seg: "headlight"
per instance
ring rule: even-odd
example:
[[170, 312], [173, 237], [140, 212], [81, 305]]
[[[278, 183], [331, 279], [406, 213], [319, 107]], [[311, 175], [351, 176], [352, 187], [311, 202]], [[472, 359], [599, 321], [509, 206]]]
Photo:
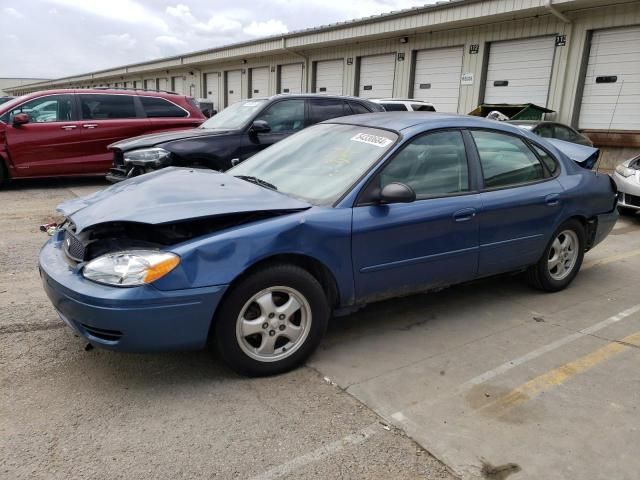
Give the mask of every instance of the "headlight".
[[158, 251], [132, 250], [106, 254], [91, 261], [84, 268], [82, 273], [85, 278], [99, 283], [116, 286], [137, 286], [150, 283], [161, 278], [173, 270], [180, 262], [180, 257], [172, 253]]
[[636, 170], [628, 167], [626, 167], [623, 165], [618, 165], [615, 170], [616, 172], [624, 177], [628, 177], [634, 175], [636, 172]]
[[150, 148], [146, 149], [142, 149], [125, 152], [123, 156], [124, 158], [124, 162], [129, 164], [141, 166], [160, 166], [163, 160], [167, 158], [170, 154], [170, 152], [162, 148]]

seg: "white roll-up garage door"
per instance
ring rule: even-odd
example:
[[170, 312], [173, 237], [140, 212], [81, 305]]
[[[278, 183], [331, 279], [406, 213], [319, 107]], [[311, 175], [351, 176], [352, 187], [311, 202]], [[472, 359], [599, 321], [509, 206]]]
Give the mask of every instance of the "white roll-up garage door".
[[395, 63], [396, 53], [371, 56], [365, 56], [360, 58], [359, 80], [358, 96], [365, 98], [389, 98], [393, 96], [393, 86], [395, 74]]
[[592, 38], [579, 117], [579, 127], [589, 129], [640, 130], [640, 27], [594, 31]]
[[173, 91], [179, 94], [185, 94], [185, 85], [184, 77], [182, 76], [174, 76], [176, 77], [172, 77], [172, 91]]
[[269, 67], [260, 67], [258, 68], [252, 68], [250, 71], [250, 80], [249, 97], [255, 98], [256, 97], [263, 97], [268, 95], [269, 89]]
[[242, 99], [242, 87], [241, 70], [234, 70], [232, 71], [226, 71], [226, 107]]
[[321, 94], [342, 95], [343, 91], [343, 79], [344, 61], [341, 59], [338, 60], [320, 61], [316, 62], [315, 83], [315, 92]]
[[548, 95], [555, 49], [555, 37], [550, 36], [516, 40], [495, 42], [490, 45], [488, 66], [486, 80], [484, 103], [532, 103], [546, 107]]
[[168, 78], [159, 78], [158, 81], [158, 90], [165, 91], [169, 90], [169, 82]]
[[284, 65], [280, 66], [280, 93], [302, 93], [302, 64], [291, 64], [289, 65]]
[[205, 81], [205, 90], [204, 94], [205, 98], [213, 102], [213, 107], [217, 110], [221, 110], [220, 106], [219, 89], [219, 72], [214, 72], [212, 73], [206, 73], [204, 77]]
[[413, 98], [433, 103], [437, 112], [457, 113], [462, 69], [463, 47], [453, 47], [419, 51], [416, 55], [413, 94]]

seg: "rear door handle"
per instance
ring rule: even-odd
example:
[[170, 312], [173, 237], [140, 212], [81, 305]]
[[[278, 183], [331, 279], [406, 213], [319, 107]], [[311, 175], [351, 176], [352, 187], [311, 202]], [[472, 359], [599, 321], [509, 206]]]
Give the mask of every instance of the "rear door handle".
[[550, 194], [545, 197], [545, 203], [549, 206], [556, 206], [560, 204], [560, 195], [558, 194]]
[[70, 130], [75, 129], [78, 127], [75, 125], [65, 125], [61, 126], [61, 129], [66, 130]]
[[462, 222], [470, 220], [474, 217], [475, 217], [477, 212], [475, 208], [467, 208], [456, 211], [453, 215], [453, 218], [455, 222]]
[[84, 124], [83, 127], [88, 129], [92, 129], [98, 127], [98, 125], [96, 124]]

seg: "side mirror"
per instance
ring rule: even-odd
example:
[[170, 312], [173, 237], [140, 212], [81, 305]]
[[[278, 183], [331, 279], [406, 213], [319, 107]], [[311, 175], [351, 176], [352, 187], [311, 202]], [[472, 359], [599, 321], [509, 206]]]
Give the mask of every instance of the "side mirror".
[[17, 127], [26, 124], [30, 122], [30, 116], [26, 113], [17, 113], [13, 118], [13, 119], [12, 123], [14, 127]]
[[405, 184], [397, 182], [392, 182], [383, 187], [379, 195], [379, 200], [384, 203], [410, 203], [416, 200], [416, 195], [414, 190], [409, 186]]
[[255, 133], [267, 133], [271, 131], [271, 128], [267, 122], [263, 120], [255, 120], [252, 125], [251, 130]]

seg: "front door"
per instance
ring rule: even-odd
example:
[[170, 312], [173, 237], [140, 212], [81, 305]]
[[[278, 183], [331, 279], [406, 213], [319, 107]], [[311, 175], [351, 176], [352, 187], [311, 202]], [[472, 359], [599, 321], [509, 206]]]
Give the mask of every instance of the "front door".
[[477, 270], [478, 254], [478, 214], [479, 199], [469, 167], [463, 137], [461, 131], [451, 130], [425, 134], [409, 142], [382, 170], [374, 180], [374, 186], [381, 188], [392, 182], [400, 182], [413, 188], [416, 193], [416, 201], [404, 204], [372, 204], [356, 206], [353, 211], [352, 253], [357, 301], [362, 302], [456, 283], [474, 278]]
[[[81, 127], [76, 118], [72, 94], [63, 95], [48, 95], [31, 100], [17, 107], [9, 113], [7, 120], [6, 135], [8, 148], [11, 160], [16, 169], [15, 177], [53, 176], [74, 173], [73, 164], [82, 158], [81, 137]], [[19, 113], [25, 113], [29, 115], [30, 119], [29, 123], [13, 127], [12, 121], [14, 116]]]
[[261, 150], [275, 143], [304, 128], [306, 124], [305, 115], [305, 99], [285, 99], [272, 104], [268, 107], [259, 115], [254, 120], [266, 121], [271, 130], [263, 133], [255, 133], [250, 129], [242, 140], [239, 148], [238, 157], [240, 160], [244, 160]]
[[557, 166], [552, 158], [542, 150], [528, 145], [518, 137], [495, 131], [477, 130], [471, 133], [477, 148], [484, 179], [484, 190], [480, 196], [482, 208], [479, 215], [480, 233], [479, 275], [485, 276], [510, 271], [533, 264], [540, 258], [561, 213], [563, 188], [554, 177]]

